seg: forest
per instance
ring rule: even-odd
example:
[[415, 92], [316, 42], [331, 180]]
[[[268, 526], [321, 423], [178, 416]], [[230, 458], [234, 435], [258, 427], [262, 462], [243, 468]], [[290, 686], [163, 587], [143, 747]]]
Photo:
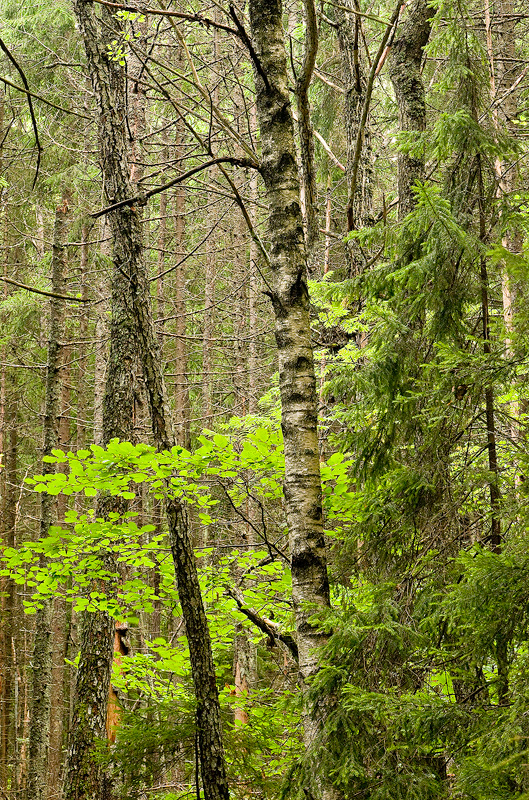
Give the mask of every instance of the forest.
[[529, 800], [529, 283], [529, 10], [519, 0], [150, 0], [3, 0], [0, 4], [0, 572], [0, 800]]

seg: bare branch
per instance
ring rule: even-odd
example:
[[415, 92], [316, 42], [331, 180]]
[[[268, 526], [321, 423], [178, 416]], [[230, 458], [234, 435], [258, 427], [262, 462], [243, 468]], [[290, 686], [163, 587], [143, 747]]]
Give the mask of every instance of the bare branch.
[[234, 6], [230, 4], [230, 15], [234, 21], [240, 38], [247, 48], [253, 63], [258, 73], [261, 77], [268, 91], [270, 91], [270, 85], [266, 74], [256, 53], [250, 38], [237, 16]]
[[268, 636], [273, 643], [280, 641], [286, 646], [296, 661], [298, 661], [299, 656], [297, 644], [291, 635], [280, 633], [278, 628], [269, 621], [264, 618], [259, 616], [256, 612], [246, 606], [236, 592], [226, 587], [226, 592], [235, 602], [240, 612], [246, 616], [256, 627]]
[[223, 163], [229, 163], [244, 167], [250, 167], [258, 169], [258, 165], [254, 162], [247, 159], [239, 159], [232, 157], [218, 157], [210, 160], [178, 176], [166, 184], [157, 187], [144, 193], [138, 194], [134, 196], [110, 205], [90, 215], [91, 218], [96, 218], [128, 205], [136, 204], [141, 206], [146, 204], [147, 200], [153, 196], [167, 190], [191, 177], [195, 174], [216, 164]]
[[347, 212], [347, 226], [348, 232], [354, 229], [353, 208], [353, 201], [355, 193], [359, 164], [363, 143], [365, 126], [369, 110], [375, 77], [378, 72], [379, 63], [383, 57], [388, 40], [398, 20], [402, 5], [402, 0], [398, 0], [397, 5], [387, 25], [383, 35], [376, 55], [373, 61], [366, 87], [365, 96], [355, 147], [353, 159], [351, 179], [349, 188]]
[[318, 46], [318, 31], [317, 18], [314, 0], [305, 0], [304, 4], [305, 16], [305, 41], [302, 72], [297, 81], [296, 92], [301, 93], [308, 91], [315, 65]]
[[15, 67], [19, 74], [26, 90], [26, 95], [35, 137], [35, 141], [37, 149], [37, 159], [35, 175], [33, 182], [32, 188], [34, 188], [38, 177], [40, 166], [42, 147], [38, 134], [38, 130], [28, 83], [24, 72], [1, 38], [0, 39], [0, 47]]
[[20, 92], [25, 94], [29, 97], [35, 98], [49, 106], [64, 113], [74, 115], [87, 120], [92, 121], [92, 118], [86, 115], [65, 108], [55, 104], [40, 95], [30, 91], [13, 83], [3, 76], [0, 76], [0, 81]]
[[30, 292], [49, 297], [62, 300], [81, 303], [88, 303], [93, 302], [88, 299], [58, 294], [26, 285], [4, 276], [0, 276], [0, 279], [6, 283], [12, 285]]
[[144, 15], [154, 15], [166, 17], [171, 17], [191, 22], [195, 22], [209, 29], [210, 27], [222, 30], [236, 36], [239, 35], [237, 30], [196, 13], [192, 14], [176, 11], [146, 7], [139, 7], [134, 5], [111, 2], [108, 0], [93, 0], [102, 6]]

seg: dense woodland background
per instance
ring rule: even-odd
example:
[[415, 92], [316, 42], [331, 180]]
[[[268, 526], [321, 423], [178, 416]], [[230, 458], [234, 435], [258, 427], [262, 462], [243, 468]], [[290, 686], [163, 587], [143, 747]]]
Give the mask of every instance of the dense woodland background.
[[1, 607], [0, 630], [0, 799], [75, 800], [280, 797], [314, 800], [521, 800], [529, 797], [529, 507], [527, 495], [529, 202], [527, 147], [529, 116], [529, 13], [519, 0], [372, 0], [276, 0], [242, 3], [153, 0], [152, 7], [91, 0], [3, 1], [0, 5], [0, 401]]

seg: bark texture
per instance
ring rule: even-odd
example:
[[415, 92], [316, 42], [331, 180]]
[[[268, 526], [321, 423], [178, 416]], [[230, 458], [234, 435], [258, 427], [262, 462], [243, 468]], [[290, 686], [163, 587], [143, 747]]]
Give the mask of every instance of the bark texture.
[[[492, 24], [490, 0], [486, 0], [484, 9], [486, 41], [489, 60], [489, 78], [492, 121], [497, 131], [506, 131], [513, 137], [517, 136], [515, 120], [518, 112], [519, 92], [518, 87], [523, 74], [522, 69], [524, 62], [517, 52], [518, 31], [516, 26], [521, 21], [515, 12], [515, 4], [510, 0], [501, 0], [494, 5], [494, 25]], [[498, 200], [503, 201], [511, 196], [521, 185], [518, 157], [502, 158], [498, 155], [494, 160], [494, 169], [497, 185], [496, 193]], [[516, 307], [516, 285], [505, 264], [502, 264], [502, 295], [506, 353], [512, 357], [515, 350], [513, 345], [514, 331], [514, 314]], [[514, 225], [509, 225], [502, 233], [502, 244], [509, 252], [519, 255], [523, 250], [524, 236], [522, 230]], [[518, 440], [521, 434], [520, 417], [520, 403], [514, 400], [511, 404], [511, 421], [510, 426], [513, 439]], [[500, 223], [504, 227], [504, 210], [500, 204]], [[520, 474], [515, 479], [520, 483]]]
[[[113, 653], [115, 622], [106, 612], [98, 611], [84, 614], [81, 626], [80, 655], [68, 749], [65, 789], [65, 800], [102, 800], [110, 795], [110, 785], [95, 755], [99, 743], [106, 741], [106, 721]], [[136, 343], [134, 317], [130, 300], [130, 263], [141, 250], [141, 241], [119, 236], [123, 220], [136, 213], [128, 207], [110, 215], [113, 244], [113, 258], [110, 339], [110, 351], [106, 373], [102, 420], [102, 443], [106, 444], [113, 438], [130, 441], [133, 435], [134, 375], [136, 360]], [[126, 108], [122, 71], [118, 64], [109, 59], [105, 47], [105, 38], [101, 33], [90, 3], [79, 0], [74, 5], [83, 38], [94, 91], [100, 106], [106, 113], [99, 113], [98, 124], [100, 158], [108, 200], [125, 199], [128, 186], [120, 182], [121, 171], [127, 164], [124, 136]], [[98, 502], [97, 517], [104, 517], [111, 511], [124, 512], [124, 506], [117, 507], [115, 498], [103, 498]], [[102, 553], [102, 560], [109, 573], [114, 574], [116, 570], [111, 553]], [[107, 28], [111, 30], [114, 23], [111, 15], [104, 11]], [[107, 583], [96, 588], [112, 593], [112, 586]]]
[[317, 396], [310, 328], [306, 257], [293, 133], [292, 115], [289, 98], [281, 3], [277, 0], [251, 0], [250, 12], [253, 43], [262, 70], [256, 70], [257, 109], [262, 145], [261, 171], [263, 175], [269, 212], [268, 233], [273, 281], [271, 296], [275, 315], [275, 333], [278, 352], [285, 460], [284, 494], [291, 553], [293, 599], [295, 603], [300, 672], [305, 679], [314, 674], [318, 664], [318, 648], [326, 638], [309, 620], [314, 608], [329, 605], [329, 591], [323, 530], [321, 484], [317, 427]]
[[[318, 403], [310, 327], [307, 264], [293, 130], [293, 122], [288, 90], [286, 59], [280, 0], [253, 0], [249, 3], [253, 44], [259, 63], [256, 67], [257, 112], [262, 144], [261, 168], [268, 207], [268, 236], [272, 283], [270, 294], [274, 310], [282, 411], [281, 416], [285, 462], [284, 496], [290, 548], [293, 600], [296, 619], [296, 632], [300, 673], [304, 682], [318, 671], [319, 649], [327, 637], [310, 619], [316, 609], [328, 607], [330, 600], [322, 512], [322, 497], [317, 423]], [[306, 712], [304, 723], [305, 746], [308, 752], [316, 743], [323, 744], [323, 729], [328, 710], [322, 707]], [[308, 797], [332, 798], [336, 794], [315, 770], [307, 779], [304, 788]]]
[[[389, 62], [389, 71], [398, 107], [399, 127], [402, 132], [423, 132], [426, 128], [426, 114], [425, 93], [421, 73], [421, 67], [424, 48], [429, 40], [435, 9], [428, 0], [416, 0], [392, 45]], [[420, 155], [400, 152], [398, 158], [398, 176], [399, 218], [406, 216], [414, 207], [413, 185], [424, 177], [424, 158]]]
[[[114, 436], [130, 441], [130, 412], [128, 426], [118, 413], [111, 417], [110, 391], [118, 409], [130, 408], [134, 362], [137, 353], [142, 363], [155, 443], [159, 450], [171, 449], [175, 443], [160, 357], [159, 345], [154, 326], [148, 279], [143, 258], [141, 222], [137, 209], [129, 205], [124, 205], [110, 213], [114, 254], [113, 305], [111, 336], [111, 350], [107, 374], [108, 416], [104, 415], [103, 425], [104, 441]], [[189, 648], [197, 705], [197, 724], [202, 782], [205, 800], [226, 800], [229, 796], [225, 765], [217, 687], [208, 626], [201, 595], [195, 559], [190, 538], [186, 511], [180, 502], [169, 497], [166, 504], [170, 540]], [[84, 39], [88, 63], [99, 108], [100, 159], [109, 202], [119, 202], [133, 195], [131, 184], [124, 119], [124, 76], [117, 64], [109, 60], [93, 6], [85, 0], [76, 0], [75, 8]], [[105, 657], [101, 658], [100, 671], [105, 683], [105, 694], [98, 695], [97, 701], [106, 704], [114, 636], [113, 625], [109, 625], [102, 634], [102, 642], [94, 642], [93, 652], [104, 647]], [[126, 360], [126, 370], [115, 361], [121, 354]], [[122, 349], [126, 341], [131, 351]], [[78, 794], [77, 799], [93, 796]]]

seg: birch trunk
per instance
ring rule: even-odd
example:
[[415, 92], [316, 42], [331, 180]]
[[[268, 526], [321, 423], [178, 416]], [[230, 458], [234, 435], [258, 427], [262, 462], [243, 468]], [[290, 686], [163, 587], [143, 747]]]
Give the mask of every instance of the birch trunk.
[[[317, 420], [318, 403], [310, 328], [307, 266], [288, 82], [280, 0], [251, 0], [250, 7], [252, 38], [260, 68], [256, 72], [257, 110], [262, 146], [261, 167], [269, 213], [268, 234], [270, 260], [273, 276], [273, 287], [270, 293], [275, 316], [275, 333], [278, 355], [285, 462], [284, 496], [291, 556], [292, 584], [300, 673], [305, 682], [318, 671], [318, 650], [328, 637], [309, 620], [316, 609], [329, 606], [329, 590], [322, 513], [322, 501]], [[305, 733], [306, 745], [310, 746], [321, 729], [322, 718], [306, 717]]]

